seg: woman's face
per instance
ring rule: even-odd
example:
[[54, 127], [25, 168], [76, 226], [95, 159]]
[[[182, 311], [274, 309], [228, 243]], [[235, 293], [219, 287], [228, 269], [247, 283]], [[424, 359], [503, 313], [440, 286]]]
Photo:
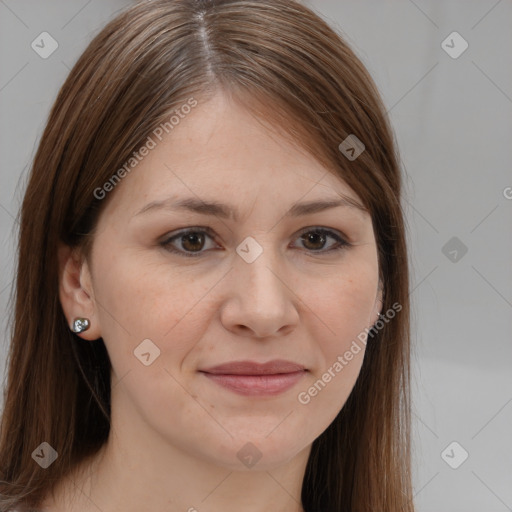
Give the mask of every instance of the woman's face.
[[[113, 366], [112, 413], [113, 428], [138, 442], [142, 439], [160, 451], [169, 445], [198, 459], [233, 469], [249, 467], [270, 468], [306, 451], [338, 414], [354, 386], [365, 353], [360, 334], [376, 321], [379, 308], [377, 252], [370, 215], [362, 210], [346, 205], [328, 208], [297, 208], [300, 204], [321, 201], [340, 201], [347, 196], [359, 200], [352, 190], [311, 157], [268, 131], [243, 109], [218, 94], [213, 101], [199, 104], [159, 141], [128, 175], [116, 186], [100, 218], [89, 264], [82, 267], [81, 284], [90, 300], [75, 316], [89, 316], [92, 327], [81, 335], [85, 339], [103, 338]], [[240, 361], [264, 363], [282, 359], [305, 369], [278, 376], [295, 369], [277, 365], [266, 369], [272, 375], [262, 376], [263, 369], [235, 366], [216, 374], [204, 372], [216, 366]], [[214, 203], [234, 210], [233, 216], [223, 216], [218, 207], [206, 207], [203, 203]], [[183, 237], [183, 229], [193, 229], [193, 233]]]

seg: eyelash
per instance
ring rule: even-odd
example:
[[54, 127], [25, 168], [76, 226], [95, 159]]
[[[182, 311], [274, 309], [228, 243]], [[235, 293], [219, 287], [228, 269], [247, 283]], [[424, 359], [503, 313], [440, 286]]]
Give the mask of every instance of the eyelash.
[[[188, 228], [180, 231], [176, 234], [167, 238], [159, 244], [168, 251], [185, 257], [198, 257], [203, 255], [207, 251], [200, 251], [195, 253], [187, 252], [177, 249], [171, 245], [173, 241], [189, 234], [198, 234], [196, 233], [207, 234], [210, 238], [214, 239], [214, 234], [212, 229], [207, 227], [201, 228]], [[334, 246], [326, 250], [316, 250], [318, 251], [303, 249], [314, 254], [323, 254], [340, 251], [352, 245], [334, 231], [332, 230], [320, 227], [307, 227], [299, 235], [299, 239], [303, 234], [311, 233], [322, 234], [333, 238], [338, 242]]]

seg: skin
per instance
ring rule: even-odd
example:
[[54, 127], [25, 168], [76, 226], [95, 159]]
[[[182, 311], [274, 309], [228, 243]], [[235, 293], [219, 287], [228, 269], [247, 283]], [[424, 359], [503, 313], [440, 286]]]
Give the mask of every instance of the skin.
[[[59, 485], [55, 501], [49, 498], [43, 505], [47, 511], [135, 511], [146, 510], [191, 511], [299, 512], [302, 481], [312, 442], [326, 429], [344, 405], [358, 377], [364, 355], [363, 348], [307, 405], [299, 402], [298, 393], [305, 391], [349, 348], [358, 335], [377, 320], [380, 307], [377, 251], [370, 214], [354, 208], [339, 207], [295, 218], [283, 216], [295, 202], [336, 199], [344, 195], [359, 200], [353, 191], [303, 150], [276, 136], [225, 95], [218, 93], [213, 100], [200, 104], [111, 192], [100, 219], [89, 263], [65, 246], [60, 248], [60, 297], [69, 325], [76, 316], [90, 318], [91, 328], [79, 335], [88, 344], [102, 336], [112, 363], [112, 431], [105, 448]], [[294, 387], [276, 396], [255, 397], [241, 396], [212, 382], [197, 370], [233, 360], [267, 361], [284, 358], [304, 365], [308, 370]], [[239, 220], [191, 212], [160, 209], [136, 215], [146, 204], [173, 196], [216, 200], [238, 208]], [[198, 258], [171, 253], [160, 243], [184, 228], [209, 226], [215, 234], [191, 243], [177, 236], [171, 246], [183, 252], [203, 252]], [[301, 239], [304, 228], [324, 227], [347, 239], [352, 246], [328, 252], [338, 242], [328, 234], [326, 241]], [[143, 339], [149, 339], [160, 349], [160, 355], [147, 367], [133, 353]], [[250, 235], [264, 250], [254, 262], [248, 264], [235, 250]], [[249, 441], [261, 452], [261, 459], [249, 469], [236, 455]]]

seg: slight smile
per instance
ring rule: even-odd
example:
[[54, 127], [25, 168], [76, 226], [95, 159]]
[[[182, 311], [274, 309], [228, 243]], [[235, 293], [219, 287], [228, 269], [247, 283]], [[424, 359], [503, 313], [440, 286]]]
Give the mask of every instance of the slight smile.
[[203, 370], [198, 371], [218, 384], [238, 394], [249, 396], [274, 396], [282, 393], [294, 386], [308, 371], [305, 367], [299, 364], [283, 360], [276, 360], [265, 363], [259, 363], [251, 361], [236, 361], [219, 365]]

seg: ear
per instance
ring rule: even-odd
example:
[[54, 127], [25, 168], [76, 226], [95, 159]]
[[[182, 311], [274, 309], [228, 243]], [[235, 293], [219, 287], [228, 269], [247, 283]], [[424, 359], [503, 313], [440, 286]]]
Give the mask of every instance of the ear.
[[93, 292], [91, 273], [87, 262], [77, 249], [73, 249], [68, 246], [61, 244], [58, 249], [59, 267], [59, 296], [62, 307], [67, 320], [68, 326], [71, 326], [75, 318], [85, 318], [89, 319], [90, 325], [89, 329], [76, 335], [86, 340], [95, 340], [101, 337], [96, 305]]

